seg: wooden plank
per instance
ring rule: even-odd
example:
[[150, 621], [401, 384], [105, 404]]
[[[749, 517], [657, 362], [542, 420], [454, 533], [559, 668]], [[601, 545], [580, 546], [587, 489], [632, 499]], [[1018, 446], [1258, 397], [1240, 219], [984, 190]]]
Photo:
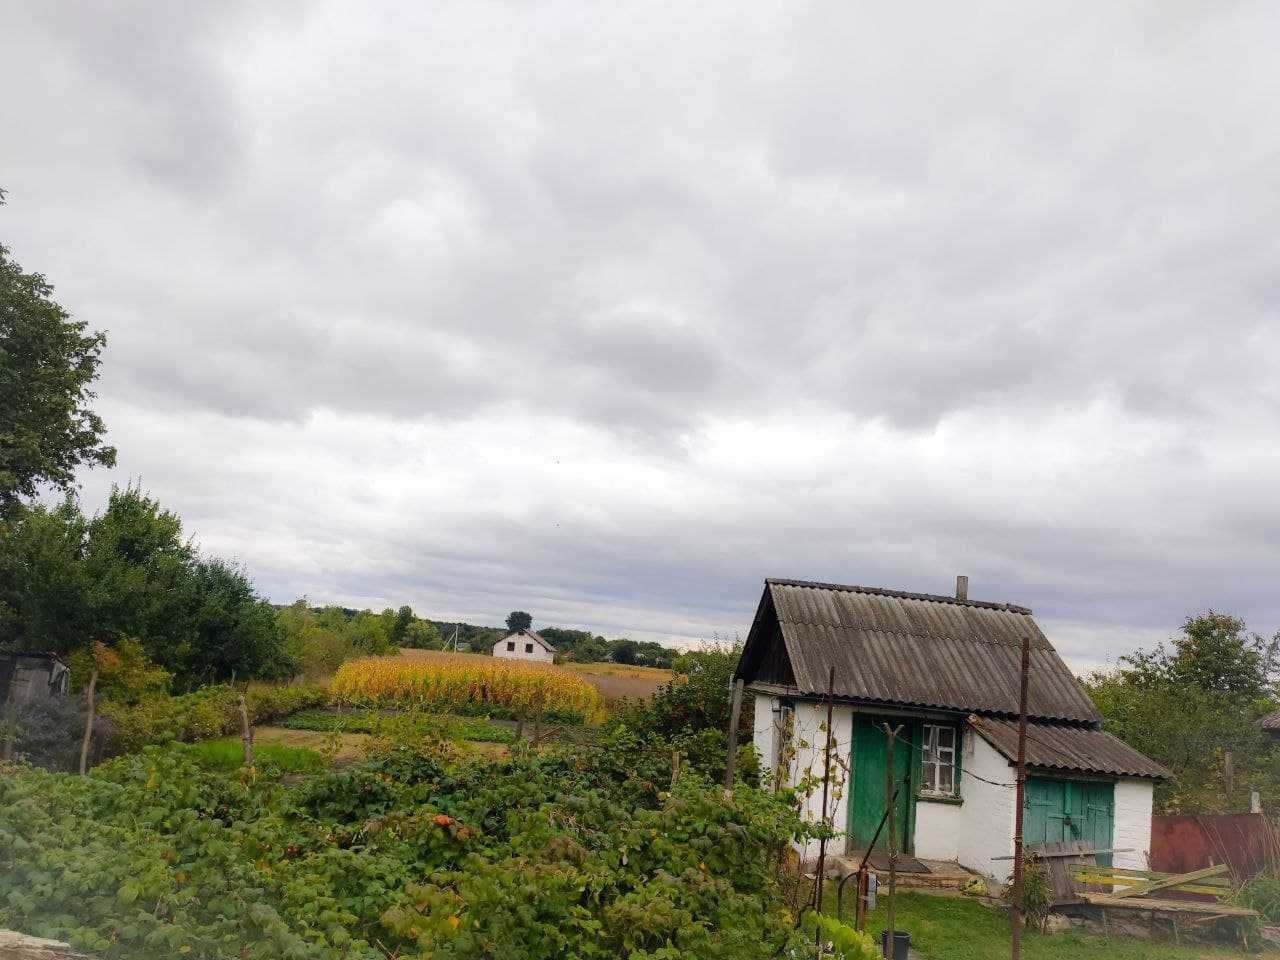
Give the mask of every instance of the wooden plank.
[[[1076, 883], [1095, 885], [1132, 886], [1136, 882], [1131, 879], [1111, 877], [1080, 872], [1071, 874]], [[1227, 895], [1231, 891], [1220, 887], [1203, 886], [1194, 884], [1184, 884], [1170, 889], [1180, 892], [1209, 896], [1220, 897]]]
[[[1154, 870], [1140, 870], [1127, 867], [1081, 867], [1072, 867], [1077, 872], [1084, 870], [1105, 877], [1125, 877], [1139, 879], [1163, 879], [1182, 876], [1177, 873], [1159, 873]], [[1200, 886], [1213, 887], [1221, 887], [1229, 891], [1232, 883], [1228, 877], [1205, 877], [1196, 881]]]
[[1125, 898], [1090, 892], [1081, 892], [1080, 897], [1088, 904], [1104, 908], [1116, 908], [1169, 913], [1183, 913], [1228, 916], [1258, 916], [1257, 912], [1247, 908], [1217, 902], [1211, 903], [1152, 899], [1131, 897]]
[[1044, 861], [1053, 895], [1053, 905], [1058, 906], [1079, 903], [1077, 882], [1070, 875], [1073, 867], [1097, 868], [1092, 844], [1082, 841], [1070, 840], [1027, 845], [1026, 849], [1028, 853]]
[[1119, 898], [1146, 895], [1156, 890], [1165, 889], [1204, 878], [1216, 876], [1226, 873], [1229, 869], [1226, 864], [1221, 864], [1196, 871], [1159, 880], [1149, 881], [1143, 884], [1129, 888], [1115, 895]]

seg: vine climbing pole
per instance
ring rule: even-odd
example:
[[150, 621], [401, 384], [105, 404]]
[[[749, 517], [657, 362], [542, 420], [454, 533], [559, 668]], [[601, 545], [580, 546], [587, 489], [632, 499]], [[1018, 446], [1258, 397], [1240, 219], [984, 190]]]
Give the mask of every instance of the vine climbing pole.
[[886, 722], [883, 726], [886, 734], [886, 770], [885, 779], [886, 815], [889, 831], [888, 843], [889, 879], [889, 888], [886, 909], [886, 934], [883, 939], [882, 956], [887, 958], [893, 956], [896, 928], [895, 903], [898, 850], [897, 819], [893, 812], [897, 794], [894, 781], [894, 763], [897, 736], [902, 729], [902, 725], [891, 727]]
[[1026, 776], [1025, 747], [1027, 731], [1027, 712], [1029, 669], [1029, 637], [1024, 636], [1022, 640], [1021, 658], [1018, 743], [1017, 750], [1017, 768], [1015, 802], [1014, 865], [1011, 922], [1011, 960], [1021, 960], [1021, 937], [1023, 922], [1023, 902], [1024, 860], [1023, 847], [1024, 801]]

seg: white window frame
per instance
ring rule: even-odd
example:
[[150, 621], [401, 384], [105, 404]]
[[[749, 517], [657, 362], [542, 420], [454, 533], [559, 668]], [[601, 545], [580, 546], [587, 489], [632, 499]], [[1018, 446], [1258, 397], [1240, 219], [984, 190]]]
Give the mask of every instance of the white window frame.
[[[959, 793], [958, 773], [959, 765], [960, 732], [956, 725], [924, 723], [922, 734], [921, 769], [921, 793], [929, 796], [954, 797]], [[943, 732], [949, 733], [951, 741], [950, 746], [942, 746], [939, 741]], [[944, 781], [942, 774], [948, 767], [950, 771], [950, 787], [940, 786]]]

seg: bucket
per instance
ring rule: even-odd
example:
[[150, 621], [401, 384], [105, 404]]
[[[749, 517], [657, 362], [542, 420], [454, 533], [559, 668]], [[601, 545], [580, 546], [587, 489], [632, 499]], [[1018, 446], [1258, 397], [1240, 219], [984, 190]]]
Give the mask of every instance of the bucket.
[[886, 930], [881, 933], [881, 957], [890, 957], [894, 960], [908, 960], [911, 938], [909, 933], [896, 930], [893, 934], [893, 943], [892, 954], [889, 950], [888, 945], [890, 933]]

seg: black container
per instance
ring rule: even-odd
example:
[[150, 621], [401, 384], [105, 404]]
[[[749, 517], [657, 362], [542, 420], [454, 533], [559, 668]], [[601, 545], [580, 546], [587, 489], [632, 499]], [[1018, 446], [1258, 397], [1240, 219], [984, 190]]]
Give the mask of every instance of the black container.
[[881, 954], [885, 957], [892, 957], [892, 960], [908, 960], [911, 938], [909, 932], [895, 931], [893, 937], [893, 950], [891, 955], [888, 950], [889, 931], [885, 930], [881, 935]]

